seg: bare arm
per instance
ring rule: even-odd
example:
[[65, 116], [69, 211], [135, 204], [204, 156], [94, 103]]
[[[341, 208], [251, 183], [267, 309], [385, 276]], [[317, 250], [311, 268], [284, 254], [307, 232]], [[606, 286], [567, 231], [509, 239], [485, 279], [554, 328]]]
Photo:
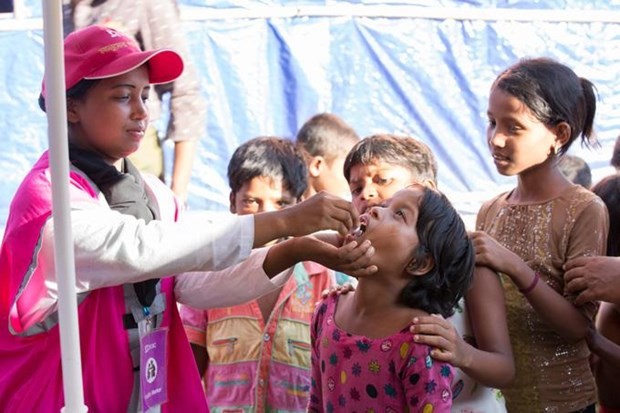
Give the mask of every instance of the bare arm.
[[596, 328], [592, 325], [590, 326], [586, 340], [591, 351], [600, 357], [601, 361], [608, 363], [616, 369], [620, 369], [620, 306], [609, 303], [602, 303], [596, 322]]
[[187, 201], [188, 190], [197, 144], [197, 140], [188, 140], [184, 141], [177, 141], [174, 145], [174, 157], [171, 181], [171, 190], [185, 202]]
[[[542, 280], [539, 280], [525, 296], [542, 319], [556, 332], [568, 341], [577, 341], [585, 338], [590, 321], [572, 303]], [[529, 289], [533, 285], [535, 278], [535, 272], [517, 255], [501, 245], [485, 232], [477, 231], [471, 234], [476, 251], [476, 264], [488, 266], [496, 271], [506, 273], [520, 290]]]
[[477, 266], [475, 272], [472, 286], [465, 298], [466, 308], [476, 342], [476, 347], [469, 346], [470, 353], [469, 360], [461, 367], [464, 372], [481, 383], [493, 387], [500, 388], [505, 387], [511, 383], [515, 375], [514, 362], [507, 324], [504, 291], [497, 274], [487, 267]]
[[606, 362], [610, 364], [617, 369], [620, 369], [620, 345], [617, 344], [608, 339], [595, 330], [593, 329], [588, 335], [587, 340], [590, 350]]
[[191, 343], [192, 350], [198, 369], [200, 377], [203, 378], [205, 374], [207, 368], [208, 362], [208, 355], [205, 347], [201, 346]]
[[514, 363], [506, 320], [506, 313], [504, 301], [504, 293], [497, 274], [486, 267], [476, 267], [472, 285], [465, 298], [466, 314], [469, 318], [476, 343], [466, 343], [449, 321], [437, 316], [425, 317], [419, 317], [413, 328], [413, 332], [418, 335], [416, 341], [437, 347], [431, 354], [436, 359], [450, 363], [481, 384], [495, 388], [507, 387], [512, 381], [515, 374]]

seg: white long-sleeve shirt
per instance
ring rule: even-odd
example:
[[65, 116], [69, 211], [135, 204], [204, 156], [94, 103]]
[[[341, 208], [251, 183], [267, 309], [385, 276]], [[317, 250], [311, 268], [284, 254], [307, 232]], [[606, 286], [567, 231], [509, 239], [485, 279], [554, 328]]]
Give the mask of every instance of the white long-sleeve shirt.
[[[102, 195], [97, 202], [87, 198], [72, 199], [71, 228], [73, 233], [76, 276], [76, 287], [78, 294], [102, 288], [175, 275], [175, 294], [179, 302], [199, 308], [208, 308], [237, 305], [263, 295], [281, 286], [289, 278], [290, 269], [270, 280], [262, 266], [268, 249], [261, 249], [251, 253], [254, 236], [254, 216], [218, 215], [215, 220], [213, 214], [194, 212], [184, 216], [176, 222], [170, 220], [178, 214], [177, 206], [172, 197], [164, 197], [156, 196], [162, 219], [148, 222], [111, 210]], [[31, 325], [41, 321], [56, 310], [58, 288], [54, 260], [54, 220], [50, 218], [44, 225], [32, 273], [26, 275], [16, 303], [23, 325]], [[159, 180], [146, 178], [147, 189], [153, 193], [169, 191]]]

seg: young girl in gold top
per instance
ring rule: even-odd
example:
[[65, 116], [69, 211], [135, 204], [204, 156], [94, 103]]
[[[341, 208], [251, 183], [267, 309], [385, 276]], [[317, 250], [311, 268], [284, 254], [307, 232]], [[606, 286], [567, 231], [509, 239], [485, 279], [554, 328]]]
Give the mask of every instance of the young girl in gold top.
[[563, 264], [573, 257], [604, 254], [608, 229], [608, 216], [604, 204], [594, 194], [568, 181], [558, 168], [558, 160], [578, 137], [586, 144], [591, 144], [596, 103], [594, 87], [588, 80], [580, 78], [567, 66], [546, 58], [522, 60], [501, 73], [492, 85], [489, 99], [487, 139], [498, 173], [518, 177], [517, 186], [512, 190], [497, 196], [483, 205], [477, 217], [477, 232], [473, 233], [477, 264], [489, 266], [501, 274], [506, 297], [508, 323], [516, 364], [516, 378], [512, 385], [504, 390], [508, 412], [593, 412], [596, 398], [594, 379], [588, 363], [589, 351], [584, 339], [596, 309], [596, 302], [590, 302], [580, 306], [574, 305], [574, 297], [565, 288]]

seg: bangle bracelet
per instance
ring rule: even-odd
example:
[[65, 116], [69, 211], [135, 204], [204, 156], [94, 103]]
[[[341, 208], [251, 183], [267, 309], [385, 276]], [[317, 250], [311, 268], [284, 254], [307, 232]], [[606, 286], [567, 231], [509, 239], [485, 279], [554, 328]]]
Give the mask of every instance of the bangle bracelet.
[[533, 280], [529, 286], [523, 289], [519, 289], [520, 292], [524, 295], [526, 295], [532, 291], [536, 286], [540, 278], [540, 275], [538, 271], [535, 271]]

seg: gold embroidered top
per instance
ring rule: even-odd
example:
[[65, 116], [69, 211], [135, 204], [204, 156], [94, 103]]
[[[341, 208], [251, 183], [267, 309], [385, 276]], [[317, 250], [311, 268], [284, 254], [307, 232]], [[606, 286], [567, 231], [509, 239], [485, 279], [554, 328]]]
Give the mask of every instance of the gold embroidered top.
[[[510, 192], [504, 193], [485, 203], [480, 210], [477, 219], [477, 229], [485, 231], [501, 244], [517, 254], [533, 269], [540, 273], [541, 279], [572, 303], [575, 297], [565, 292], [562, 266], [569, 259], [580, 256], [604, 255], [608, 230], [608, 215], [605, 205], [597, 196], [580, 186], [574, 185], [555, 198], [541, 203], [512, 203], [508, 200]], [[590, 353], [584, 340], [569, 344], [550, 328], [541, 318], [507, 275], [501, 274], [505, 292], [508, 324], [515, 359], [516, 377], [512, 385], [504, 391], [508, 411], [528, 413], [537, 412], [574, 412], [596, 402], [595, 383], [589, 365], [588, 358]], [[578, 309], [589, 318], [593, 318], [597, 308], [597, 303], [588, 303]]]

